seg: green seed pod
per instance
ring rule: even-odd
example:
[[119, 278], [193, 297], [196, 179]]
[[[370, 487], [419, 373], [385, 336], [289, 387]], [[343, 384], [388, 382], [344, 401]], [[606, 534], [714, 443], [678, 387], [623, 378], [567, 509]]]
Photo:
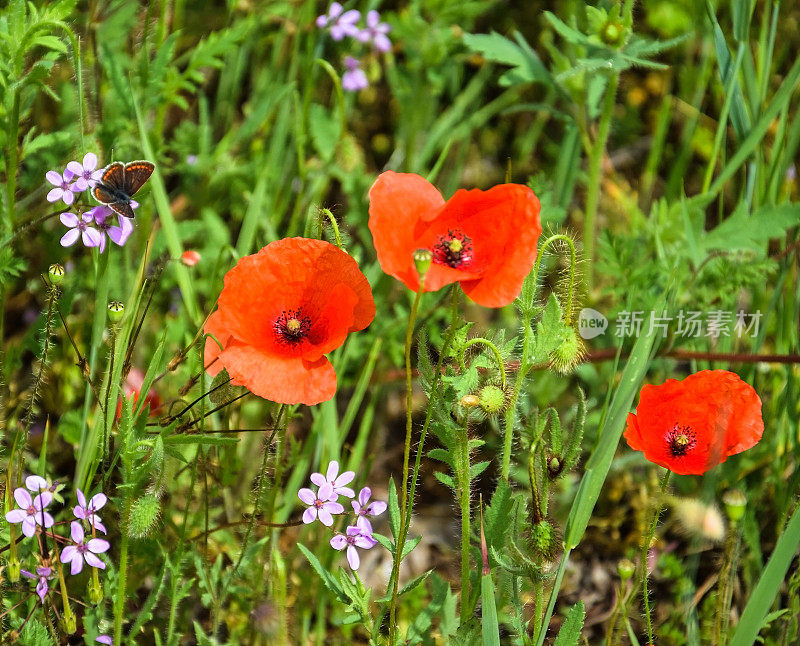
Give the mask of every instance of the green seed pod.
[[724, 494], [722, 499], [728, 516], [732, 523], [738, 522], [743, 516], [747, 503], [747, 499], [743, 492], [739, 490], [729, 490]]
[[77, 630], [77, 622], [76, 618], [74, 614], [70, 613], [69, 615], [64, 617], [63, 628], [67, 634], [74, 634]]
[[110, 301], [108, 305], [108, 312], [109, 320], [113, 323], [119, 323], [122, 319], [124, 315], [124, 310], [125, 308], [123, 303], [115, 300], [116, 301]]
[[483, 387], [479, 393], [480, 405], [486, 414], [493, 415], [499, 413], [505, 408], [506, 400], [505, 393], [500, 387], [493, 385], [488, 385]]
[[623, 24], [615, 20], [609, 20], [602, 26], [600, 33], [600, 37], [603, 43], [612, 47], [618, 47], [624, 44], [626, 39], [626, 30]]
[[620, 577], [623, 582], [628, 580], [634, 575], [635, 571], [635, 564], [627, 558], [623, 558], [618, 562], [617, 567], [618, 573]]
[[20, 579], [20, 570], [21, 566], [19, 561], [14, 556], [8, 561], [6, 570], [9, 582], [14, 583], [18, 582]]
[[426, 249], [417, 249], [413, 254], [414, 262], [418, 273], [421, 279], [423, 279], [429, 270], [432, 260], [432, 254], [430, 250]]
[[87, 588], [88, 594], [88, 598], [91, 604], [96, 605], [102, 602], [104, 596], [103, 593], [102, 585], [99, 581], [95, 581], [93, 576], [89, 581]]
[[56, 264], [51, 264], [48, 270], [48, 277], [52, 285], [58, 285], [63, 282], [65, 275], [65, 269], [62, 264], [54, 263]]
[[573, 327], [567, 327], [565, 333], [563, 340], [551, 354], [551, 364], [553, 368], [562, 374], [569, 374], [580, 361], [584, 354], [584, 345]]
[[147, 494], [133, 503], [130, 513], [130, 522], [128, 528], [129, 535], [134, 538], [143, 538], [150, 532], [159, 519], [160, 513], [160, 504], [158, 499], [152, 494]]

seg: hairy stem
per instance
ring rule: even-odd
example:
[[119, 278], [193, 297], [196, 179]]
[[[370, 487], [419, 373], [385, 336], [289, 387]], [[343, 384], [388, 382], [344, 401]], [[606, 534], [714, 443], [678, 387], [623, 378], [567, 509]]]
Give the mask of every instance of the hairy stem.
[[662, 509], [662, 499], [668, 484], [671, 472], [666, 469], [661, 479], [659, 495], [655, 501], [653, 515], [649, 530], [644, 538], [641, 551], [641, 579], [644, 613], [646, 622], [648, 639], [649, 645], [654, 643], [648, 587], [648, 573], [647, 562], [650, 545], [653, 540]]

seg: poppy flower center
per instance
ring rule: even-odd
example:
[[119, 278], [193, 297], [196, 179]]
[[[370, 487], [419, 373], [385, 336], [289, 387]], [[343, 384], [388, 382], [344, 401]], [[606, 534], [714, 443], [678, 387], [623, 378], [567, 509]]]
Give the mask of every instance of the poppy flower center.
[[473, 247], [471, 239], [459, 230], [448, 230], [448, 233], [439, 237], [437, 242], [432, 249], [433, 262], [449, 266], [457, 269], [469, 266], [473, 260]]
[[284, 310], [274, 323], [274, 329], [279, 341], [290, 345], [297, 345], [308, 333], [311, 326], [311, 322], [309, 317], [303, 316], [301, 310]]
[[691, 427], [677, 424], [668, 433], [666, 439], [670, 454], [674, 457], [683, 457], [697, 444], [695, 432]]

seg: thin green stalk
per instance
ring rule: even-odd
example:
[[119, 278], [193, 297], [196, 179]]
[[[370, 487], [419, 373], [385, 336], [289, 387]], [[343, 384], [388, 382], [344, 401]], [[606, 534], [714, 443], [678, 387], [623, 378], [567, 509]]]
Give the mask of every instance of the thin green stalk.
[[[405, 528], [406, 523], [410, 516], [408, 505], [408, 482], [412, 429], [413, 386], [412, 379], [411, 354], [414, 326], [424, 288], [424, 276], [420, 276], [420, 282], [410, 313], [406, 332], [405, 353], [406, 388], [406, 434], [404, 446], [403, 473], [401, 491], [401, 528]], [[396, 635], [396, 610], [399, 576], [399, 570], [404, 542], [398, 537], [391, 578], [392, 582], [392, 591], [390, 605], [390, 643], [394, 644]]]
[[484, 345], [492, 351], [498, 364], [499, 371], [501, 376], [501, 385], [504, 390], [507, 384], [504, 361], [500, 352], [496, 345], [489, 340], [481, 337], [477, 337], [471, 339], [463, 345], [458, 357], [459, 363], [462, 368], [465, 368], [464, 360], [464, 356], [468, 348], [473, 345], [480, 344]]
[[334, 233], [336, 246], [341, 249], [343, 248], [339, 229], [338, 224], [330, 209], [325, 208], [321, 208], [320, 212], [327, 217], [332, 228]]
[[653, 540], [662, 509], [662, 499], [667, 487], [671, 473], [672, 472], [667, 469], [661, 479], [659, 494], [654, 506], [655, 508], [652, 520], [647, 534], [644, 538], [641, 553], [641, 580], [643, 599], [644, 613], [646, 622], [649, 645], [654, 643], [648, 588], [648, 573], [647, 564], [650, 545]]
[[723, 564], [719, 576], [719, 584], [714, 624], [711, 643], [715, 646], [723, 646], [727, 643], [728, 627], [730, 616], [730, 606], [732, 597], [734, 578], [736, 570], [735, 563], [737, 562], [741, 540], [741, 524], [732, 522], [726, 541]]
[[[114, 602], [114, 644], [122, 644], [122, 627], [124, 607], [126, 598], [128, 556], [129, 548], [129, 527], [131, 512], [131, 497], [130, 488], [126, 488], [123, 501], [120, 518], [121, 535], [120, 540], [120, 552], [118, 570], [117, 595]], [[130, 478], [126, 477], [125, 482]]]
[[540, 268], [545, 252], [549, 246], [558, 241], [564, 242], [569, 248], [570, 252], [569, 279], [569, 287], [564, 310], [564, 319], [567, 324], [572, 323], [573, 305], [576, 273], [577, 257], [575, 244], [570, 236], [563, 234], [556, 234], [547, 238], [540, 246], [534, 268], [533, 274], [534, 280], [538, 279]]
[[504, 441], [501, 476], [507, 480], [509, 475], [514, 432], [516, 421], [516, 409], [523, 382], [530, 369], [531, 365], [528, 359], [532, 337], [532, 329], [529, 321], [525, 321], [523, 336], [523, 345], [520, 365], [514, 386], [504, 417]]
[[587, 260], [586, 282], [589, 288], [592, 284], [593, 256], [594, 258], [595, 220], [599, 199], [602, 164], [602, 160], [605, 150], [614, 110], [619, 79], [619, 72], [611, 72], [604, 100], [596, 137], [590, 152], [588, 187], [583, 234], [584, 253]]
[[470, 505], [470, 475], [469, 442], [466, 422], [459, 432], [459, 456], [460, 463], [458, 471], [459, 493], [459, 502], [461, 514], [461, 581], [460, 604], [460, 621], [462, 626], [468, 621], [470, 614], [470, 605], [468, 601], [470, 597]]
[[6, 190], [5, 227], [8, 233], [12, 233], [13, 229], [18, 158], [18, 134], [21, 97], [20, 89], [17, 85], [14, 90], [11, 112], [8, 116], [6, 138]]

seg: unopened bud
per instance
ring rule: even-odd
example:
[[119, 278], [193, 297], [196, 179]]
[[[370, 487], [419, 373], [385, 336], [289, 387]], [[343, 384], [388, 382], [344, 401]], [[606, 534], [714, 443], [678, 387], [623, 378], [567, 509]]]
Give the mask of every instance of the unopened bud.
[[504, 409], [506, 402], [505, 393], [500, 387], [493, 385], [487, 385], [482, 388], [479, 394], [481, 407], [487, 414], [491, 415], [499, 413]]
[[70, 612], [68, 615], [65, 613], [63, 625], [64, 629], [67, 634], [74, 634], [77, 630], [77, 623], [75, 615]]
[[479, 406], [481, 402], [480, 398], [476, 395], [472, 394], [469, 394], [462, 397], [460, 401], [461, 406], [465, 408], [471, 409]]
[[734, 523], [738, 522], [743, 516], [747, 503], [746, 497], [742, 491], [738, 490], [729, 490], [724, 494], [722, 499], [729, 519]]
[[430, 250], [426, 249], [418, 249], [413, 253], [413, 257], [416, 268], [421, 280], [423, 279], [429, 270], [432, 260], [432, 254]]
[[619, 21], [610, 20], [601, 27], [600, 37], [604, 44], [614, 47], [617, 47], [624, 44], [625, 36], [625, 27]]
[[186, 266], [191, 267], [197, 264], [201, 259], [201, 255], [196, 251], [192, 250], [188, 250], [183, 252], [181, 256], [181, 263]]
[[551, 456], [547, 461], [547, 469], [549, 477], [552, 479], [556, 478], [561, 472], [563, 465], [562, 461], [556, 456]]
[[543, 521], [533, 525], [531, 536], [533, 543], [533, 547], [536, 553], [547, 559], [552, 558], [556, 550], [556, 538], [555, 531], [552, 525], [548, 521]]
[[119, 323], [122, 319], [124, 315], [124, 310], [125, 308], [123, 303], [119, 301], [110, 301], [108, 305], [108, 314], [109, 318], [112, 323]]
[[570, 326], [566, 328], [565, 334], [563, 340], [551, 353], [551, 365], [559, 372], [563, 374], [568, 374], [579, 363], [583, 356], [584, 352], [584, 346], [582, 341], [578, 336], [574, 328]]
[[50, 282], [54, 285], [58, 285], [63, 281], [65, 274], [65, 269], [62, 264], [54, 263], [56, 264], [51, 264], [48, 270], [48, 275]]

